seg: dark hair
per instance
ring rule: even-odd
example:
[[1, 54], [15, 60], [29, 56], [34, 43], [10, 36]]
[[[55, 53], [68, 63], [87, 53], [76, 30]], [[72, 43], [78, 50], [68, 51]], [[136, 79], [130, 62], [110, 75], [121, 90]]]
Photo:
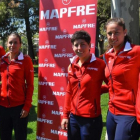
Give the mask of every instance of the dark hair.
[[[105, 29], [107, 29], [107, 26], [111, 23], [116, 23], [118, 25], [123, 27], [123, 31], [124, 30], [126, 29], [124, 19], [122, 18], [112, 18], [108, 20], [105, 25]], [[131, 43], [132, 43], [132, 40], [131, 39], [127, 34], [124, 38], [124, 45], [127, 41]]]
[[12, 33], [8, 35], [7, 40], [8, 40], [11, 35], [15, 35], [16, 36], [19, 38], [20, 44], [22, 43], [20, 35], [16, 32], [12, 32]]
[[91, 38], [88, 32], [87, 32], [83, 30], [78, 30], [80, 31], [77, 31], [73, 34], [71, 39], [71, 43], [74, 44], [74, 41], [78, 39], [82, 39], [85, 40], [89, 45], [91, 41]]

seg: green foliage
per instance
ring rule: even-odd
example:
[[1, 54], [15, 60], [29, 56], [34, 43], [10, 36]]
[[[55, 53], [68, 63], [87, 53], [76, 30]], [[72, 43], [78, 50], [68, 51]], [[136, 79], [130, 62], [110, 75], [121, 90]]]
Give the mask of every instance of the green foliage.
[[[13, 0], [17, 3], [19, 3], [18, 7], [17, 7], [14, 9], [16, 18], [20, 19], [20, 21], [25, 23], [26, 25], [26, 19], [29, 19], [30, 28], [31, 28], [32, 35], [36, 33], [37, 31], [38, 33], [39, 19], [39, 0]], [[25, 28], [24, 30], [26, 30]]]
[[106, 37], [104, 30], [104, 25], [106, 22], [111, 16], [111, 0], [98, 0], [98, 2], [97, 9], [98, 7], [97, 16], [97, 25], [96, 29], [97, 27], [96, 34], [96, 45], [97, 47], [99, 42], [100, 51], [100, 54], [104, 53], [104, 45], [105, 35]]
[[15, 9], [16, 13], [16, 17], [17, 17], [22, 20], [23, 18], [25, 22], [25, 29], [27, 37], [28, 45], [28, 53], [33, 60], [35, 58], [34, 53], [32, 37], [37, 31], [38, 33], [39, 23], [38, 25], [39, 21], [39, 1], [35, 0], [16, 0], [14, 1], [19, 3], [19, 6]]
[[30, 57], [34, 59], [34, 52], [33, 47], [32, 36], [36, 33], [38, 33], [39, 23], [39, 0], [1, 0], [0, 5], [0, 36], [3, 41], [4, 42], [5, 42], [7, 35], [13, 31], [18, 31], [16, 32], [26, 34], [27, 38], [28, 54], [29, 52]]
[[0, 2], [0, 22], [4, 20], [7, 12], [5, 3], [4, 2]]
[[8, 0], [1, 0], [0, 5], [0, 35], [1, 39], [5, 41], [6, 36], [11, 32], [17, 29], [14, 25], [13, 22], [13, 17], [12, 19], [13, 14], [13, 11], [9, 4], [10, 1]]
[[28, 54], [27, 53], [28, 48], [27, 37], [25, 33], [20, 33], [21, 39], [22, 41], [21, 50], [24, 54]]
[[98, 8], [97, 17], [98, 19], [100, 24], [104, 23], [109, 17], [110, 19], [111, 13], [111, 1], [109, 0], [98, 0], [97, 10]]

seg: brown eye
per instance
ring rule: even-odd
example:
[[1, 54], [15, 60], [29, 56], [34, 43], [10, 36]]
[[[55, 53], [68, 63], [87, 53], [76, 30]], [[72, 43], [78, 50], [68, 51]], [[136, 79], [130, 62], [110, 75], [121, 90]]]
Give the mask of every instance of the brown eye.
[[112, 36], [112, 32], [109, 32], [108, 35], [111, 36]]
[[11, 41], [9, 43], [11, 46], [13, 42]]
[[78, 47], [78, 44], [73, 45], [76, 47]]

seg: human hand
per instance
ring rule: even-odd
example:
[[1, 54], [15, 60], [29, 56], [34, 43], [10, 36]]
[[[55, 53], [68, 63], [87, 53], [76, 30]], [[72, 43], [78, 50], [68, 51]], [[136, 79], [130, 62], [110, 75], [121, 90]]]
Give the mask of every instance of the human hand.
[[61, 123], [61, 127], [63, 130], [67, 130], [68, 129], [68, 125], [69, 119], [63, 119]]
[[21, 117], [19, 118], [23, 118], [27, 117], [29, 112], [26, 111], [22, 109], [21, 113]]

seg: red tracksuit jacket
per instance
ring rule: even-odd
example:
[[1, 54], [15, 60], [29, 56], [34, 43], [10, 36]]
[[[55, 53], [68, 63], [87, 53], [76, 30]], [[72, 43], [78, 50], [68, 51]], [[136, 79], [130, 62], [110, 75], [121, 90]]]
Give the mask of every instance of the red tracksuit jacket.
[[6, 107], [12, 107], [24, 104], [24, 105], [23, 109], [27, 111], [29, 111], [29, 110], [31, 106], [33, 91], [33, 84], [34, 74], [33, 65], [31, 60], [29, 56], [25, 55], [24, 57], [22, 53], [20, 53], [20, 55], [18, 57], [10, 62], [8, 61], [8, 57], [9, 53], [8, 53], [2, 57], [2, 61], [0, 67], [0, 71], [1, 75], [2, 85], [0, 99], [0, 105]]
[[113, 49], [110, 49], [105, 55], [107, 65], [105, 69], [105, 75], [108, 79], [109, 83], [108, 82], [109, 90], [109, 111], [114, 114], [117, 115], [125, 115], [136, 116], [136, 107], [135, 109], [136, 104], [136, 100], [138, 88], [139, 75], [140, 71], [140, 46], [132, 45], [131, 44], [127, 42], [125, 45], [124, 49], [121, 51], [120, 51], [116, 56]]
[[71, 66], [69, 67], [68, 74], [68, 83], [65, 98], [64, 110], [64, 114], [63, 118], [69, 118], [69, 114], [72, 113], [77, 116], [93, 118], [99, 116], [101, 113], [100, 100], [101, 90], [101, 86], [105, 76], [104, 75], [104, 71], [105, 65], [104, 61], [100, 59], [95, 57], [94, 54], [92, 54], [90, 59], [86, 62], [85, 62], [80, 68], [78, 64], [77, 66], [78, 58], [76, 55], [72, 60], [71, 58]]

